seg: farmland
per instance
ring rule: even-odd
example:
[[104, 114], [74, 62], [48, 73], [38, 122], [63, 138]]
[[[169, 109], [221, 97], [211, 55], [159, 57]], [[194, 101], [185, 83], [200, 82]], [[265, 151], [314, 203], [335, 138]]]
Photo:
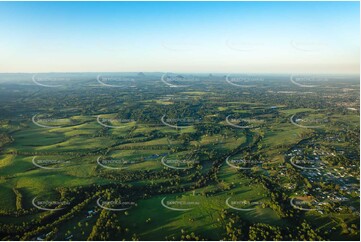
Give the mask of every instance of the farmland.
[[287, 75], [272, 76], [260, 75], [251, 84], [242, 82], [242, 76], [232, 79], [225, 75], [189, 74], [135, 73], [112, 73], [104, 75], [102, 81], [91, 73], [75, 74], [44, 74], [40, 80], [47, 83], [48, 87], [32, 82], [32, 75], [1, 74], [0, 82], [0, 239], [5, 240], [258, 240], [358, 240], [360, 227], [359, 174], [360, 165], [359, 88], [358, 77], [348, 76], [335, 78], [330, 76], [317, 82], [317, 78], [309, 78], [316, 87], [310, 88], [294, 85]]

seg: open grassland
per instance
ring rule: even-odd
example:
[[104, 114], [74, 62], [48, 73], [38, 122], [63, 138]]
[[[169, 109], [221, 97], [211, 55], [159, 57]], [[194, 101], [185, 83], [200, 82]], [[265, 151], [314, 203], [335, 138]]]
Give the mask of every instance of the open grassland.
[[[359, 234], [359, 111], [346, 109], [339, 105], [359, 107], [349, 100], [357, 100], [357, 96], [340, 96], [337, 90], [316, 89], [309, 92], [289, 84], [289, 80], [278, 81], [275, 85], [265, 82], [258, 88], [243, 88], [221, 83], [213, 82], [208, 86], [205, 77], [191, 88], [170, 88], [159, 82], [143, 82], [135, 88], [119, 89], [96, 85], [95, 80], [82, 87], [49, 91], [24, 89], [20, 101], [8, 101], [0, 110], [10, 118], [0, 119], [0, 233], [3, 240], [84, 240], [266, 240], [281, 239], [274, 234], [281, 234], [283, 240], [308, 240], [357, 239]], [[330, 202], [328, 210], [301, 211], [290, 204], [290, 198]], [[71, 201], [72, 205], [56, 211], [45, 211], [33, 205], [34, 198], [40, 201]], [[303, 169], [291, 163], [291, 159], [324, 162], [318, 169]], [[116, 210], [120, 202], [136, 202], [125, 210]], [[99, 205], [99, 198], [109, 202], [108, 207]], [[38, 113], [33, 123], [31, 118]]]

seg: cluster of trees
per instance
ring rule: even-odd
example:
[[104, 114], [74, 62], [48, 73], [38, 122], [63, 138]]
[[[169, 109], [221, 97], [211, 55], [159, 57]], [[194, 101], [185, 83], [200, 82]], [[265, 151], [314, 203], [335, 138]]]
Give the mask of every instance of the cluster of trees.
[[128, 231], [128, 229], [127, 228], [123, 229], [119, 226], [119, 222], [117, 214], [104, 209], [102, 209], [99, 216], [96, 222], [92, 229], [92, 230], [87, 239], [89, 241], [97, 240], [98, 241], [102, 241], [111, 240], [116, 238], [119, 240], [125, 239], [117, 236], [120, 236], [122, 232]]
[[4, 133], [0, 133], [0, 150], [1, 152], [1, 147], [2, 147], [7, 144], [13, 142], [13, 137], [9, 135]]
[[16, 210], [20, 210], [23, 209], [22, 200], [22, 195], [20, 191], [14, 187], [13, 188], [13, 192], [15, 193], [16, 199]]
[[292, 226], [285, 226], [281, 227], [268, 224], [260, 223], [251, 223], [247, 221], [242, 219], [239, 214], [231, 212], [226, 210], [222, 212], [221, 217], [224, 222], [226, 233], [224, 240], [232, 240], [245, 241], [249, 240], [254, 241], [265, 241], [284, 240], [309, 241], [322, 240], [326, 239], [320, 235], [320, 231], [311, 227], [305, 220], [292, 220]]

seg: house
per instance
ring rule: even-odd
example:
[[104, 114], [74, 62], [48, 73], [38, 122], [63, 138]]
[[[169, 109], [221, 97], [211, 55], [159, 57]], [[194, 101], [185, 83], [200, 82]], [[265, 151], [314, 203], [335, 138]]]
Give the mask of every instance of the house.
[[96, 211], [92, 210], [88, 210], [90, 211], [87, 211], [87, 215], [86, 218], [91, 218], [95, 213], [96, 215]]

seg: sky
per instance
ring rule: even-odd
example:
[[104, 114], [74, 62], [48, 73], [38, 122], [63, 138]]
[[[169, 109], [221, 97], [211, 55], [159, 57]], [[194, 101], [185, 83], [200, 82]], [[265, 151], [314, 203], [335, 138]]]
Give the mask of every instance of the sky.
[[358, 74], [360, 70], [360, 2], [0, 2], [0, 73], [28, 72], [32, 73], [49, 72], [146, 72], [241, 73], [329, 73]]

